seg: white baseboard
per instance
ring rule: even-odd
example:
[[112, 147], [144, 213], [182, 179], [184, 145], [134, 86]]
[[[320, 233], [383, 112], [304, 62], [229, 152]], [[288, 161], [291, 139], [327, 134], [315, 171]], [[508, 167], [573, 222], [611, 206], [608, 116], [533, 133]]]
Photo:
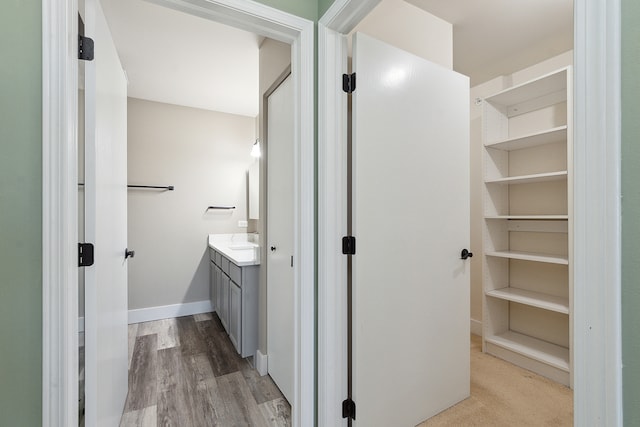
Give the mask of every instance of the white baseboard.
[[256, 351], [255, 362], [255, 367], [258, 372], [261, 376], [267, 375], [268, 371], [268, 355], [265, 355], [261, 353], [259, 349]]
[[[130, 324], [164, 319], [169, 318], [212, 312], [213, 310], [211, 301], [205, 300], [195, 302], [162, 306], [131, 310], [128, 311], [128, 323]], [[78, 317], [78, 333], [84, 332], [84, 317]]]
[[474, 319], [470, 319], [470, 329], [471, 333], [478, 336], [482, 336], [482, 322]]
[[128, 324], [145, 322], [164, 319], [191, 315], [212, 312], [213, 310], [212, 305], [210, 300], [205, 300], [188, 303], [177, 304], [129, 310], [128, 315]]

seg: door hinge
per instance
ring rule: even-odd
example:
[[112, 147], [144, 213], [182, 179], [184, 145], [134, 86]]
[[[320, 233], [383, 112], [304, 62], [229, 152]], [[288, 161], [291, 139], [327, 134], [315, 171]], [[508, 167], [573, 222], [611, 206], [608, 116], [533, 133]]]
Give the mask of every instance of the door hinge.
[[78, 59], [83, 60], [92, 61], [94, 58], [94, 42], [91, 38], [80, 35], [78, 37]]
[[352, 399], [348, 398], [342, 402], [342, 417], [345, 418], [349, 418], [353, 420], [357, 419], [356, 418], [356, 405], [354, 401]]
[[353, 93], [355, 91], [356, 85], [356, 72], [349, 74], [343, 74], [343, 91], [349, 94]]
[[79, 267], [83, 267], [92, 266], [94, 263], [94, 245], [90, 243], [78, 243], [78, 263]]
[[355, 237], [351, 236], [344, 236], [342, 239], [342, 253], [346, 255], [355, 255], [356, 251], [356, 241]]

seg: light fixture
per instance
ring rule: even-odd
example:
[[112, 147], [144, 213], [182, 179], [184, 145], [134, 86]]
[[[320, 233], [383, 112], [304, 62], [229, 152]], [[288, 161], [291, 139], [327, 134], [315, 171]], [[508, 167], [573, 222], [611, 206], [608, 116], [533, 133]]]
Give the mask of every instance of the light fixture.
[[256, 157], [256, 158], [261, 156], [261, 153], [259, 141], [257, 138], [256, 140], [252, 147], [250, 154], [252, 157]]

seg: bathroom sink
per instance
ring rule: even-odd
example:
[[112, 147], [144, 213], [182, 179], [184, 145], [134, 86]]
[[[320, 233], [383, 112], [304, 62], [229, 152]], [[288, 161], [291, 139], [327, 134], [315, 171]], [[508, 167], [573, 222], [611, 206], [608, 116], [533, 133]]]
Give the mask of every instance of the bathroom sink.
[[255, 234], [237, 233], [235, 234], [210, 234], [208, 237], [208, 244], [209, 248], [217, 252], [218, 256], [223, 256], [236, 265], [240, 267], [260, 264], [260, 245], [252, 239], [257, 236]]
[[234, 244], [227, 246], [231, 249], [236, 250], [244, 250], [253, 249], [257, 247], [258, 247], [258, 245], [254, 243], [242, 243], [240, 244]]

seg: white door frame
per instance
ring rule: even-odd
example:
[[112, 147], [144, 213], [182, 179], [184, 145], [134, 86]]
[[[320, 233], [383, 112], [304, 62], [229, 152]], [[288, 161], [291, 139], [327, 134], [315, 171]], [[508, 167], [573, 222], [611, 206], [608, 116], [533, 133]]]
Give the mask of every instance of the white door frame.
[[[575, 263], [574, 310], [574, 425], [622, 426], [621, 291], [621, 252], [620, 119], [621, 115], [620, 20], [620, 0], [575, 0], [574, 23], [574, 68], [575, 72], [574, 133], [574, 259]], [[346, 234], [346, 194], [347, 182], [346, 131], [346, 100], [341, 87], [341, 75], [347, 72], [346, 36], [381, 0], [336, 0], [318, 23], [319, 57], [319, 124], [318, 158], [319, 164], [318, 229], [318, 425], [347, 425], [341, 414], [341, 403], [346, 397], [346, 257], [341, 254], [340, 238]]]
[[[42, 0], [43, 90], [43, 351], [43, 426], [67, 427], [78, 424], [78, 364], [77, 231], [77, 26], [78, 0]], [[295, 121], [294, 256], [299, 260], [294, 269], [295, 301], [295, 381], [292, 419], [294, 427], [314, 425], [315, 400], [314, 365], [315, 356], [314, 309], [315, 301], [314, 176], [314, 22], [249, 0], [156, 0], [157, 3], [291, 44], [292, 48], [291, 65], [295, 88]]]

